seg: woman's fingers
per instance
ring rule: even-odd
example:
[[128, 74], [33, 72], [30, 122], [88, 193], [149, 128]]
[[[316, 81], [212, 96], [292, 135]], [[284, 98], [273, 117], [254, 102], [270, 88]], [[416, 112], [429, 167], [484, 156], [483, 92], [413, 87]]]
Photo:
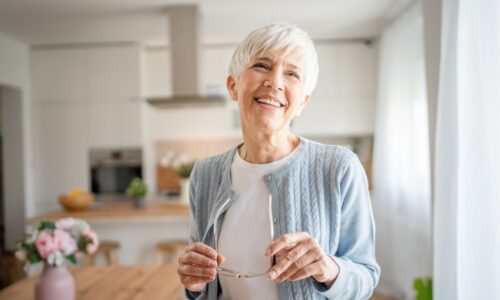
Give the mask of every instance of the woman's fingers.
[[209, 267], [199, 267], [201, 266], [183, 264], [178, 267], [178, 273], [183, 276], [200, 277], [206, 278], [207, 279], [211, 281], [211, 280], [215, 279], [216, 273], [216, 269], [214, 266], [213, 268]]
[[202, 290], [207, 283], [213, 281], [216, 277], [217, 273], [216, 269], [219, 261], [223, 259], [214, 249], [202, 243], [197, 242], [186, 247], [184, 253], [179, 257], [178, 262], [177, 272], [179, 275], [183, 284], [188, 290], [195, 291]]
[[197, 252], [191, 251], [187, 252], [183, 255], [179, 256], [178, 263], [179, 261], [179, 265], [183, 265], [185, 264], [192, 265], [196, 265], [204, 267], [210, 267], [214, 268], [217, 267], [217, 263], [215, 260], [211, 259], [208, 257]]
[[296, 281], [304, 279], [315, 275], [319, 269], [320, 270], [322, 268], [322, 264], [319, 260], [299, 270], [291, 276], [287, 279], [291, 281]]
[[[308, 268], [312, 264], [316, 262], [321, 259], [321, 255], [318, 255], [318, 251], [311, 249], [310, 251], [292, 261], [287, 259], [288, 261], [283, 267], [279, 266], [276, 270], [276, 276], [275, 278], [278, 283], [282, 282], [288, 279], [296, 273], [302, 270]], [[309, 275], [317, 274], [313, 271], [320, 271], [319, 269], [317, 270], [311, 270], [314, 272]], [[304, 246], [299, 248], [305, 248]]]
[[196, 242], [187, 246], [185, 249], [185, 253], [190, 252], [196, 252], [206, 256], [211, 259], [216, 260], [218, 255], [216, 251], [212, 248], [207, 245], [200, 242]]
[[303, 240], [310, 238], [309, 234], [305, 232], [302, 232], [298, 233], [293, 233], [285, 234], [281, 236], [270, 244], [266, 250], [266, 255], [268, 256], [272, 256], [279, 252], [279, 251], [286, 250], [293, 248], [299, 243]]
[[279, 254], [286, 253], [281, 258], [276, 265], [272, 267], [268, 273], [269, 277], [279, 283], [285, 280], [298, 280], [313, 276], [317, 280], [321, 282], [333, 282], [338, 274], [339, 270], [338, 266], [330, 257], [325, 254], [315, 239], [305, 232], [293, 233], [283, 235], [279, 238], [271, 243], [265, 254], [269, 256], [273, 255], [282, 256]]

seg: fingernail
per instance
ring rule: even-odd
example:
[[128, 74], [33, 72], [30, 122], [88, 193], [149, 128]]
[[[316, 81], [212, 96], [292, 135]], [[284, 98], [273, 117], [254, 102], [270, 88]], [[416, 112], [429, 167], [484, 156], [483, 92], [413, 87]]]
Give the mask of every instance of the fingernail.
[[209, 260], [209, 266], [212, 267], [217, 267], [217, 263], [215, 261], [211, 260], [210, 262]]
[[276, 278], [277, 274], [275, 271], [271, 271], [269, 274], [270, 279], [274, 280]]

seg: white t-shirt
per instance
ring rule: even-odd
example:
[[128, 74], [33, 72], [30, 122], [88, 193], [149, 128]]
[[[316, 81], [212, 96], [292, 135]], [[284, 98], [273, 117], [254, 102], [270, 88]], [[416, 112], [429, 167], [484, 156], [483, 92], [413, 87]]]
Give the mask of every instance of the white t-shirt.
[[[225, 257], [225, 263], [221, 266], [241, 273], [252, 272], [263, 273], [269, 270], [270, 266], [269, 257], [265, 256], [265, 250], [272, 241], [269, 214], [269, 191], [264, 181], [264, 175], [272, 172], [284, 164], [291, 157], [293, 152], [280, 160], [266, 164], [252, 164], [244, 161], [236, 151], [231, 167], [231, 177], [232, 183], [239, 197], [226, 212], [220, 232], [218, 247], [219, 253]], [[219, 276], [222, 292], [220, 299], [243, 299], [278, 299], [277, 284], [265, 275], [260, 277], [246, 278], [235, 278]]]

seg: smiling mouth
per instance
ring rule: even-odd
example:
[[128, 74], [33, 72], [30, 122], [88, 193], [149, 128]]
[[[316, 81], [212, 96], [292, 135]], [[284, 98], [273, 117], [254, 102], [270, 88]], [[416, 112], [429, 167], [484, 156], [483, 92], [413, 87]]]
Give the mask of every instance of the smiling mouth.
[[284, 107], [285, 105], [276, 100], [269, 98], [255, 98], [255, 102], [256, 101], [259, 103], [268, 105], [273, 106], [279, 108]]

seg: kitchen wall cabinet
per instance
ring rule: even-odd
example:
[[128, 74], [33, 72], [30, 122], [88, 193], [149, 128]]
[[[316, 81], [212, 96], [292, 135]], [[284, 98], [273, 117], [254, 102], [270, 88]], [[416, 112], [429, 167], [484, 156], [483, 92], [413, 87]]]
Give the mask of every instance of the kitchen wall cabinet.
[[146, 48], [147, 50], [143, 51], [144, 77], [144, 87], [143, 96], [147, 97], [168, 96], [172, 96], [172, 82], [171, 59], [171, 53], [166, 47], [155, 47], [153, 48]]
[[113, 44], [104, 46], [83, 46], [34, 48], [31, 53], [32, 63], [32, 77], [34, 106], [33, 113], [33, 121], [36, 174], [36, 188], [39, 195], [35, 202], [35, 211], [40, 212], [57, 206], [57, 196], [68, 189], [76, 187], [89, 188], [89, 170], [88, 157], [90, 148], [141, 147], [141, 139], [140, 62], [139, 46], [130, 44]]
[[88, 167], [88, 137], [87, 124], [88, 107], [83, 104], [49, 102], [51, 103], [35, 103], [33, 108], [34, 124], [33, 130], [35, 151], [34, 156], [36, 165], [35, 182], [37, 193], [35, 200], [35, 212], [41, 212], [51, 210], [58, 207], [57, 197], [64, 192], [75, 187], [87, 188], [89, 184]]
[[107, 47], [97, 47], [87, 49], [88, 61], [88, 71], [89, 99], [106, 101], [113, 99], [127, 101], [138, 97], [140, 93], [139, 86], [140, 79], [139, 64], [139, 46], [109, 46]]
[[141, 102], [137, 99], [131, 99], [127, 101], [112, 100], [104, 101], [94, 101], [90, 103], [88, 115], [89, 131], [89, 148], [96, 148], [131, 147], [140, 147], [141, 143]]
[[88, 60], [87, 49], [73, 48], [34, 48], [31, 52], [32, 69], [33, 101], [36, 102], [85, 102], [88, 97]]

